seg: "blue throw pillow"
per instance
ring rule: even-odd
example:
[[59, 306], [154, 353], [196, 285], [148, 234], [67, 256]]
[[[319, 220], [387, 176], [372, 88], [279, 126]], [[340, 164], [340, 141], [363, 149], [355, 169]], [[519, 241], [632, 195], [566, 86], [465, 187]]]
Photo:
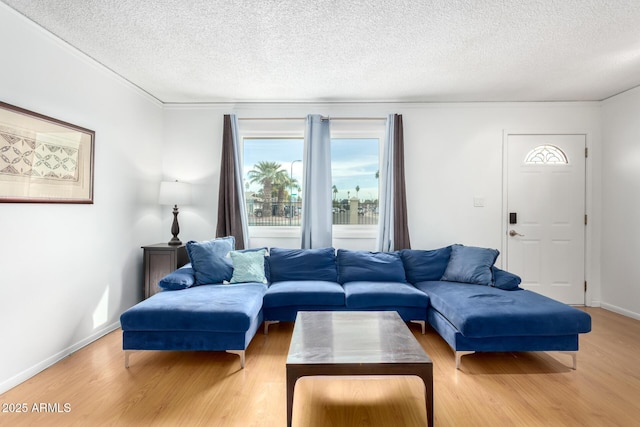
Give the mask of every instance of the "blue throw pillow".
[[466, 246], [456, 244], [452, 246], [452, 250], [449, 262], [441, 280], [482, 285], [493, 285], [494, 281], [492, 267], [496, 260], [499, 254], [498, 250], [494, 249]]
[[267, 281], [265, 274], [265, 259], [266, 249], [260, 249], [253, 251], [233, 251], [229, 253], [233, 266], [233, 274], [229, 283], [244, 283], [251, 282], [266, 283]]
[[337, 252], [338, 274], [338, 281], [342, 284], [355, 281], [392, 282], [399, 282], [406, 283], [406, 276], [402, 260], [398, 252], [379, 252], [355, 251], [339, 249]]
[[335, 253], [335, 249], [331, 247], [329, 248], [313, 249], [293, 249], [271, 248], [269, 257], [270, 271], [270, 282], [302, 280], [313, 280], [337, 282], [337, 273]]
[[188, 255], [195, 273], [196, 285], [220, 283], [230, 280], [233, 272], [233, 268], [230, 259], [226, 258], [227, 254], [233, 250], [235, 246], [235, 238], [232, 236], [201, 242], [191, 241], [187, 242], [186, 247]]
[[500, 289], [507, 290], [511, 290], [518, 289], [518, 287], [521, 282], [521, 278], [517, 275], [500, 269], [494, 266], [492, 269], [494, 278], [494, 282], [493, 286]]
[[401, 256], [405, 270], [407, 280], [413, 284], [425, 281], [436, 281], [441, 279], [448, 265], [451, 253], [451, 246], [441, 248], [432, 250], [418, 250], [404, 249], [399, 252]]
[[170, 273], [162, 278], [158, 283], [159, 287], [164, 290], [178, 290], [185, 289], [194, 285], [195, 281], [194, 271], [190, 264], [186, 264], [186, 265]]

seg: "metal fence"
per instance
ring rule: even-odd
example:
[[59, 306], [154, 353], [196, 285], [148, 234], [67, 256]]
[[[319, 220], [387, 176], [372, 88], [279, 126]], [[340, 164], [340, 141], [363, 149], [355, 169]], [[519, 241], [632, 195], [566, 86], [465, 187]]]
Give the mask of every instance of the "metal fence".
[[[271, 212], [268, 211], [270, 205], [260, 202], [253, 201], [247, 202], [248, 226], [300, 226], [302, 215], [302, 202], [275, 202], [271, 203]], [[363, 203], [356, 203], [352, 201], [350, 204], [345, 204], [339, 205], [334, 203], [332, 209], [333, 225], [376, 225], [378, 222], [378, 214], [377, 203], [373, 202]]]

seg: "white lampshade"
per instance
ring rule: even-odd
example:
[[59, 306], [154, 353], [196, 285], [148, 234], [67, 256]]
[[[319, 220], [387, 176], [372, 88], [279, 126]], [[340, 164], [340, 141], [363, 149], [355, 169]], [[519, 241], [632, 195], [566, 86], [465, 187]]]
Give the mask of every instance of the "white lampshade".
[[186, 205], [190, 204], [192, 199], [191, 188], [191, 184], [175, 181], [165, 181], [160, 183], [159, 204], [164, 205]]

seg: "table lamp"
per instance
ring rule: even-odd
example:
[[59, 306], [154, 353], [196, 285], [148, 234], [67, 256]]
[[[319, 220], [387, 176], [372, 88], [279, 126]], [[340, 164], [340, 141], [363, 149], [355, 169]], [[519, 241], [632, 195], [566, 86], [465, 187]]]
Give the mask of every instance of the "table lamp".
[[177, 217], [179, 212], [178, 208], [178, 204], [183, 205], [187, 205], [191, 203], [191, 185], [187, 183], [184, 183], [176, 181], [164, 181], [160, 183], [159, 203], [163, 205], [174, 205], [173, 212], [173, 222], [171, 228], [172, 238], [168, 243], [169, 245], [176, 246], [183, 244], [178, 237], [179, 231], [179, 226]]

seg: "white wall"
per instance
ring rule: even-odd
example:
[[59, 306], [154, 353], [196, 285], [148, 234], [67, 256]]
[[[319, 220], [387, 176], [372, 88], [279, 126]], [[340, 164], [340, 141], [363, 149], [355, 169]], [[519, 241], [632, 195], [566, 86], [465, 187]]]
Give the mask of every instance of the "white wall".
[[636, 88], [603, 102], [603, 144], [605, 148], [602, 163], [603, 176], [602, 185], [602, 279], [602, 306], [609, 309], [640, 320], [640, 221], [640, 141], [640, 88]]
[[140, 245], [160, 241], [160, 211], [157, 205], [157, 189], [161, 173], [162, 105], [102, 67], [0, 3], [0, 39], [2, 43], [2, 65], [0, 69], [0, 97], [3, 101], [96, 131], [94, 205], [46, 204], [0, 204], [0, 272], [0, 333], [2, 344], [0, 355], [0, 393], [12, 387], [77, 349], [118, 326], [120, 313], [142, 298], [142, 260]]
[[[184, 181], [192, 184], [193, 205], [187, 206], [179, 206], [180, 241], [214, 239], [216, 230], [218, 193], [223, 124], [223, 116], [229, 108], [224, 106], [167, 106], [164, 112], [164, 137], [163, 162], [164, 179]], [[171, 238], [170, 230], [173, 217], [171, 207], [165, 207], [162, 213], [162, 242]]]
[[[503, 131], [554, 132], [571, 132], [586, 133], [591, 155], [587, 163], [587, 210], [591, 219], [587, 231], [587, 278], [590, 284], [587, 300], [588, 304], [598, 305], [600, 296], [599, 250], [600, 246], [600, 202], [601, 112], [599, 103], [455, 103], [451, 104], [249, 104], [227, 105], [170, 105], [165, 108], [165, 171], [176, 170], [176, 178], [194, 177], [203, 198], [181, 217], [181, 235], [196, 240], [213, 238], [215, 233], [223, 113], [235, 113], [240, 117], [303, 117], [310, 112], [334, 116], [383, 117], [390, 113], [404, 114], [406, 181], [408, 196], [408, 212], [412, 247], [425, 249], [434, 248], [457, 242], [469, 245], [489, 246], [502, 250], [504, 225], [502, 204], [503, 170]], [[294, 247], [298, 243], [293, 239], [264, 238], [251, 239], [250, 246], [281, 246]], [[363, 239], [349, 242], [340, 239], [334, 242], [334, 246], [373, 250], [373, 239]], [[473, 207], [473, 197], [484, 197], [485, 208]], [[162, 227], [169, 229], [168, 215]]]

